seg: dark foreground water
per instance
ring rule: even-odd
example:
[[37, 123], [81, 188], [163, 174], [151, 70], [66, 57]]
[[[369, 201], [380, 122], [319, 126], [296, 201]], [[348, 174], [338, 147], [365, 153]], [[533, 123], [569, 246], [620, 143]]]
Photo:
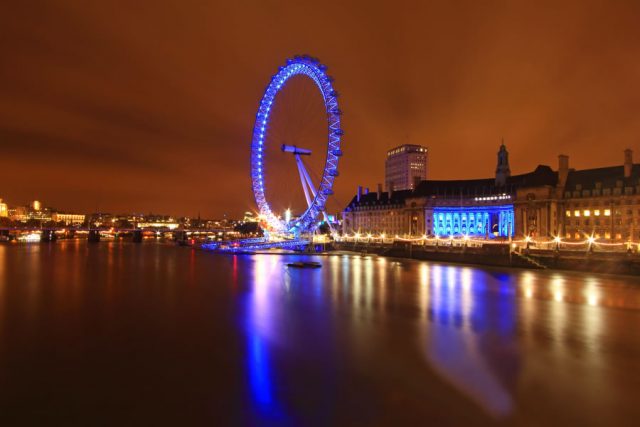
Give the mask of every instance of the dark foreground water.
[[[254, 425], [397, 425], [638, 425], [640, 418], [640, 281], [633, 278], [598, 276], [590, 274], [504, 270], [347, 256], [317, 257], [259, 255], [255, 256], [224, 256], [180, 247], [153, 244], [65, 242], [56, 244], [0, 246], [0, 425], [154, 426], [159, 425], [249, 426]], [[284, 263], [305, 257], [322, 262], [319, 270], [288, 270]]]

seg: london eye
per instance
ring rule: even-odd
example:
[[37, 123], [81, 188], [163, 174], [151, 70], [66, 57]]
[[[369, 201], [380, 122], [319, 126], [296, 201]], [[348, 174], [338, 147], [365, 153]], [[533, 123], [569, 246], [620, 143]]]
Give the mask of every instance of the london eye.
[[[342, 155], [341, 140], [344, 133], [341, 127], [341, 111], [338, 106], [338, 94], [333, 87], [333, 79], [326, 73], [327, 67], [311, 56], [303, 55], [288, 59], [285, 65], [280, 67], [269, 83], [260, 102], [254, 126], [251, 147], [251, 175], [253, 192], [258, 209], [261, 225], [267, 235], [277, 235], [297, 238], [302, 235], [314, 232], [322, 216], [327, 220], [326, 207], [328, 197], [333, 195], [333, 183], [338, 174], [338, 162]], [[282, 116], [282, 109], [278, 110], [279, 104], [283, 102], [281, 94], [284, 90], [297, 90], [293, 81], [301, 78], [312, 82], [320, 96], [326, 118], [322, 131], [322, 138], [325, 142], [316, 150], [304, 145], [304, 140], [298, 137], [293, 140], [274, 138], [277, 133], [274, 115], [275, 110]], [[283, 212], [281, 206], [274, 208], [278, 203], [274, 199], [273, 179], [269, 177], [279, 168], [270, 167], [275, 149], [282, 154], [290, 165], [295, 164], [297, 171], [295, 179], [299, 181], [304, 199], [303, 207], [293, 216], [289, 208]], [[320, 172], [316, 173], [308, 166], [311, 159], [320, 162]], [[280, 122], [287, 122], [287, 117], [280, 117]], [[321, 119], [316, 109], [312, 114]], [[290, 187], [287, 192], [294, 191]]]

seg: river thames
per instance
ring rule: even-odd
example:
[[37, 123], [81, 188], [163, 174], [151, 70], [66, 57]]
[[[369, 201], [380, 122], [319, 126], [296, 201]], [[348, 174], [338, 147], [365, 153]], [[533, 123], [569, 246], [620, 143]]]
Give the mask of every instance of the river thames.
[[[168, 244], [109, 242], [91, 245], [77, 240], [50, 244], [0, 245], [0, 425], [285, 425], [289, 426], [326, 425], [637, 425], [640, 414], [640, 282], [638, 278], [562, 272], [496, 269], [360, 256], [248, 255], [221, 255]], [[312, 260], [322, 263], [320, 270], [288, 269], [286, 262]]]

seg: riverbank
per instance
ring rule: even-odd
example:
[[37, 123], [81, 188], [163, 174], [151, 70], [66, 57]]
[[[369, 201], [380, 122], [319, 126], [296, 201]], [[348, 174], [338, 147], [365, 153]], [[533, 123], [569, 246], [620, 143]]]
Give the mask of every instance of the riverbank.
[[640, 275], [640, 258], [639, 254], [625, 253], [591, 252], [540, 250], [527, 250], [520, 252], [512, 251], [508, 244], [501, 245], [493, 244], [480, 247], [450, 246], [428, 246], [418, 245], [402, 242], [375, 245], [349, 242], [334, 243], [335, 249], [374, 254], [392, 257], [488, 266], [536, 269], [550, 269], [591, 272], [611, 274]]

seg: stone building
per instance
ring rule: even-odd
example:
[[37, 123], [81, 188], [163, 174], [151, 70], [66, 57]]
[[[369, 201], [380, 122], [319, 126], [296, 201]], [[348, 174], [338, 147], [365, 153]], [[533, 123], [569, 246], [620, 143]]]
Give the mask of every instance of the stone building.
[[0, 217], [8, 217], [9, 213], [8, 212], [8, 206], [6, 203], [5, 204], [1, 198], [0, 199]]
[[624, 165], [576, 171], [569, 168], [567, 156], [561, 156], [561, 167], [559, 171], [558, 194], [563, 227], [562, 235], [568, 239], [582, 239], [589, 234], [598, 239], [607, 239], [621, 241], [640, 239], [640, 165], [632, 163], [632, 150], [624, 150]]
[[564, 155], [559, 156], [558, 170], [554, 171], [550, 166], [540, 165], [532, 172], [511, 176], [506, 147], [502, 144], [499, 151], [495, 177], [486, 179], [437, 181], [433, 180], [422, 181], [412, 190], [382, 192], [379, 185], [376, 193], [362, 194], [361, 189], [343, 212], [343, 232], [395, 236], [458, 236], [465, 235], [478, 238], [498, 238], [519, 237], [552, 238], [556, 236], [572, 240], [583, 240], [587, 237], [615, 240], [640, 239], [640, 165], [633, 165], [631, 150], [625, 150], [624, 165], [577, 171], [569, 168], [569, 157]]
[[82, 214], [65, 213], [55, 212], [52, 216], [52, 220], [55, 222], [62, 222], [66, 225], [82, 225], [85, 221], [86, 215]]

